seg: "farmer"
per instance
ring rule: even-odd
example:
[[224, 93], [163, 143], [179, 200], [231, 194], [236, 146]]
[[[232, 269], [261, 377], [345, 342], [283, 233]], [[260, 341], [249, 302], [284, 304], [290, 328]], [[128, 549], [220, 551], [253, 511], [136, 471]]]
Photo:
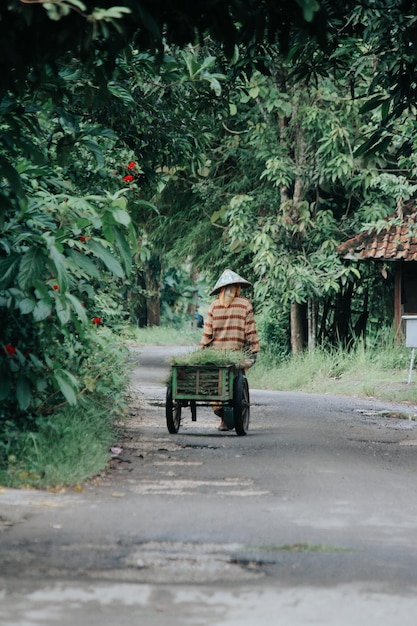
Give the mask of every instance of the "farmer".
[[[217, 299], [212, 302], [208, 311], [200, 344], [201, 348], [211, 347], [215, 349], [232, 350], [246, 350], [250, 351], [249, 362], [249, 367], [254, 364], [259, 348], [259, 342], [252, 305], [248, 299], [240, 296], [240, 288], [251, 286], [249, 282], [230, 269], [226, 269], [221, 275], [210, 295], [218, 295]], [[223, 408], [214, 407], [214, 412], [222, 419], [218, 430], [229, 430], [223, 419]]]

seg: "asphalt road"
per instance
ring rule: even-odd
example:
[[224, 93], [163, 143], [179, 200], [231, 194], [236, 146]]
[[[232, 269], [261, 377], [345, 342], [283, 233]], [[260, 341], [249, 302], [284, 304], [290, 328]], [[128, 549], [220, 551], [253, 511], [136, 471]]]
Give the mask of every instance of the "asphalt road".
[[179, 434], [170, 436], [165, 425], [164, 405], [169, 349], [153, 347], [131, 350], [136, 365], [132, 379], [132, 400], [129, 421], [106, 472], [81, 488], [57, 493], [0, 489], [0, 626], [98, 625], [215, 626], [309, 625], [332, 626], [415, 626], [417, 618], [417, 488], [416, 484], [417, 422], [404, 418], [404, 412], [413, 418], [417, 408], [342, 397], [251, 390], [251, 424], [247, 437], [217, 431], [218, 420], [208, 408], [198, 409], [196, 423], [186, 411]]

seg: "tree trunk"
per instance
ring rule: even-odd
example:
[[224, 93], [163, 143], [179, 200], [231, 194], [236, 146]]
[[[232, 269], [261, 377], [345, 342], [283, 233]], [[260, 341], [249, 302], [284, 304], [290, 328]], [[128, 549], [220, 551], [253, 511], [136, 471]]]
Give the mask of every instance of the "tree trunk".
[[308, 323], [308, 350], [312, 351], [316, 348], [317, 338], [317, 304], [315, 300], [309, 298], [308, 305], [307, 321]]
[[351, 306], [353, 294], [354, 284], [350, 283], [347, 287], [338, 293], [336, 298], [334, 316], [333, 331], [330, 335], [332, 338], [332, 343], [335, 345], [341, 344], [342, 346], [347, 347], [351, 345], [353, 340], [352, 334], [351, 315]]
[[147, 326], [160, 326], [160, 296], [159, 283], [151, 265], [148, 265], [146, 272], [146, 290], [147, 294], [146, 298], [147, 310]]
[[305, 346], [305, 306], [294, 301], [291, 305], [291, 312], [290, 316], [291, 324], [291, 346], [293, 354], [297, 354], [303, 351]]

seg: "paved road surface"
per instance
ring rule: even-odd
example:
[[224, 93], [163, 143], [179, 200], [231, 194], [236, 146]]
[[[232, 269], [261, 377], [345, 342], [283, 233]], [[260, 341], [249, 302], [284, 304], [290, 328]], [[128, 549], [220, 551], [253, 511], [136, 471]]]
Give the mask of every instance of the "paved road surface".
[[138, 360], [132, 381], [132, 405], [128, 428], [118, 444], [124, 451], [115, 455], [106, 473], [85, 485], [82, 491], [69, 490], [59, 493], [0, 489], [0, 626], [21, 626], [137, 624], [141, 626], [231, 625], [416, 626], [417, 552], [416, 421], [402, 418], [405, 411], [414, 416], [415, 408], [350, 398], [251, 390], [251, 427], [247, 437], [216, 431], [217, 420], [209, 409], [198, 409], [196, 423], [187, 415], [178, 435], [169, 435], [165, 426], [164, 407], [167, 348], [132, 349], [132, 357]]

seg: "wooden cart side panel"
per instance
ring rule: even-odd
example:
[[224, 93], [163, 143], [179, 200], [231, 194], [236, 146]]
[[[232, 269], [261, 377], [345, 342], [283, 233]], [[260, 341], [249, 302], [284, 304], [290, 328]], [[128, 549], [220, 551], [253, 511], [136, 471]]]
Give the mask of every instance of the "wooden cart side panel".
[[173, 397], [178, 400], [192, 400], [209, 401], [214, 400], [227, 401], [233, 398], [233, 383], [235, 368], [232, 366], [217, 367], [199, 366], [186, 366], [172, 366], [172, 379]]

